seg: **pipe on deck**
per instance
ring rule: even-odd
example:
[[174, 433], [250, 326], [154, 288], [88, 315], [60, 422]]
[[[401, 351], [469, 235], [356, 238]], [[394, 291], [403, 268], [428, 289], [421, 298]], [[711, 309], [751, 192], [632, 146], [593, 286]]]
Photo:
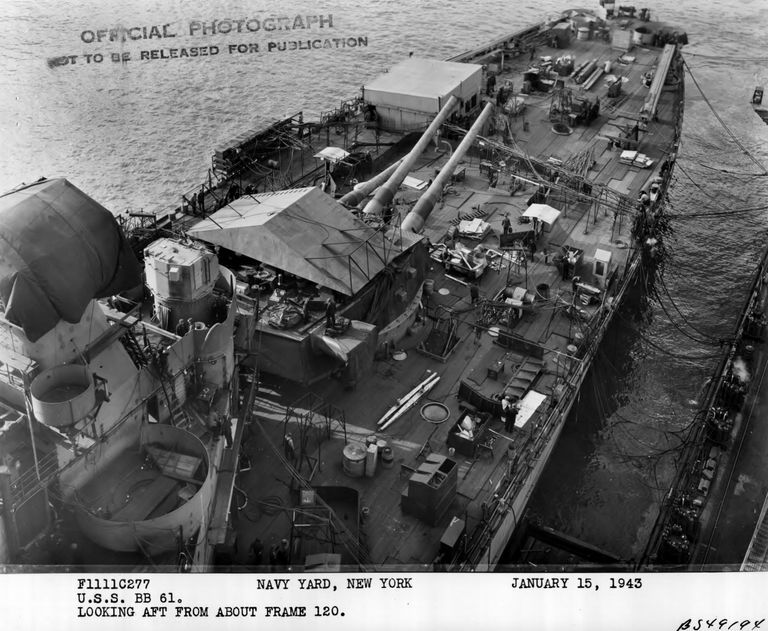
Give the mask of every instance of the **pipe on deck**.
[[441, 194], [445, 184], [478, 135], [493, 110], [493, 104], [487, 103], [484, 109], [477, 119], [470, 128], [461, 143], [427, 190], [419, 199], [403, 221], [401, 227], [403, 231], [407, 230], [417, 233], [421, 231], [428, 217]]
[[379, 215], [383, 207], [391, 203], [398, 188], [443, 122], [452, 114], [454, 108], [459, 102], [455, 95], [451, 95], [448, 100], [413, 148], [403, 160], [384, 185], [382, 185], [363, 210], [364, 215]]
[[374, 190], [385, 182], [394, 172], [400, 163], [401, 164], [404, 158], [401, 158], [387, 168], [368, 180], [357, 185], [355, 189], [342, 196], [338, 201], [342, 204], [348, 207], [352, 207], [356, 206]]

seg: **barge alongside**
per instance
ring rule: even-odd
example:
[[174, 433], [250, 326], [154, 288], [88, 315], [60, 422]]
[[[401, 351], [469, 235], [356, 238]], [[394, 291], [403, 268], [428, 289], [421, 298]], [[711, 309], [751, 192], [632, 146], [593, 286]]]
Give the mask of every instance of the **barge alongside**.
[[[682, 33], [651, 19], [648, 10], [606, 5], [597, 12], [570, 11], [447, 61], [407, 58], [314, 124], [296, 115], [217, 151], [208, 185], [185, 196], [185, 207], [168, 217], [131, 216], [121, 224], [144, 263], [144, 290], [128, 295], [132, 283], [100, 286], [37, 337], [27, 330], [23, 288], [3, 293], [6, 421], [2, 433], [4, 524], [12, 560], [46, 554], [36, 535], [49, 531], [49, 501], [59, 510], [58, 535], [78, 541], [82, 563], [179, 563], [181, 568], [239, 564], [258, 570], [408, 569], [485, 570], [495, 567], [554, 448], [606, 330], [644, 265], [660, 256], [666, 224], [662, 208], [679, 144], [683, 112]], [[31, 192], [68, 185], [54, 179], [0, 197], [3, 212], [27, 211]], [[5, 279], [25, 278], [23, 260], [3, 256]], [[57, 306], [51, 282], [37, 278], [37, 287]], [[55, 203], [46, 195], [42, 215]], [[95, 299], [122, 292], [107, 303]]]
[[[682, 448], [675, 478], [662, 504], [646, 548], [635, 569], [690, 570], [720, 569], [763, 572], [767, 567], [768, 551], [768, 497], [764, 486], [757, 484], [765, 475], [763, 451], [765, 432], [756, 420], [760, 418], [766, 401], [765, 376], [768, 359], [765, 354], [766, 310], [768, 306], [768, 250], [764, 250], [751, 278], [746, 297], [731, 338], [721, 341], [722, 350], [712, 373], [702, 389], [701, 400]], [[764, 122], [768, 122], [768, 112], [762, 107], [763, 87], [757, 86], [750, 101], [754, 111]]]
[[[768, 303], [767, 275], [768, 255], [766, 250], [753, 274], [747, 295], [732, 337], [725, 342], [715, 369], [703, 388], [701, 400], [682, 449], [675, 478], [664, 500], [644, 553], [636, 565], [636, 569], [680, 570], [729, 569], [764, 570], [766, 552], [765, 511], [758, 517], [750, 503], [763, 501], [764, 489], [757, 489], [756, 476], [762, 474], [761, 430], [752, 422], [759, 417], [766, 363], [764, 348], [765, 334], [765, 310]], [[752, 542], [747, 538], [754, 528]], [[730, 521], [729, 527], [722, 527], [725, 521]]]

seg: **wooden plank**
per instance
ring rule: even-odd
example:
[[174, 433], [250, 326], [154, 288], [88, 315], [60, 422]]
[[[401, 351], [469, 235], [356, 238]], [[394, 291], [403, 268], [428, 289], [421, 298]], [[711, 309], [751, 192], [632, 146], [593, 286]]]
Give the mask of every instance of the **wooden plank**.
[[177, 453], [154, 446], [149, 445], [145, 448], [155, 463], [165, 476], [200, 485], [201, 482], [193, 477], [201, 465], [202, 459], [198, 457]]

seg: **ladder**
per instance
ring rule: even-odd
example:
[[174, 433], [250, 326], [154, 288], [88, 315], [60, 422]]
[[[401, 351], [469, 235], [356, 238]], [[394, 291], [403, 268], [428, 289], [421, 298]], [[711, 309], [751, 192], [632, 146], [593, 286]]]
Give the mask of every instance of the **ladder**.
[[148, 365], [149, 362], [143, 350], [139, 344], [132, 330], [129, 330], [119, 338], [121, 343], [125, 349], [135, 366], [140, 369]]
[[191, 426], [192, 420], [184, 408], [177, 395], [175, 386], [167, 389], [165, 382], [161, 382], [167, 400], [169, 411], [169, 421], [176, 427], [180, 427], [185, 428]]
[[16, 478], [10, 482], [10, 487], [13, 504], [16, 509], [34, 496], [40, 491], [54, 481], [59, 471], [58, 457], [56, 452], [54, 451], [39, 460], [37, 469], [33, 466], [29, 468]]

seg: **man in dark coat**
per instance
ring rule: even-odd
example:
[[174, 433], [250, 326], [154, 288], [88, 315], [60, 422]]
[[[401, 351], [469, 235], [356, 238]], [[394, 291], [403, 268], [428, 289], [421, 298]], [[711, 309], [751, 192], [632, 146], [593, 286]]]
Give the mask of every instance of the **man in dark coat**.
[[330, 296], [326, 303], [326, 327], [332, 328], [336, 326], [336, 304], [333, 296]]
[[471, 300], [471, 304], [476, 304], [479, 300], [479, 287], [476, 280], [472, 280], [469, 286], [470, 296]]
[[205, 194], [202, 188], [201, 189], [197, 196], [197, 205], [202, 216], [205, 212]]
[[519, 407], [517, 403], [512, 402], [509, 396], [505, 396], [502, 402], [502, 413], [505, 426], [505, 431], [510, 432], [514, 431], [514, 425]]

